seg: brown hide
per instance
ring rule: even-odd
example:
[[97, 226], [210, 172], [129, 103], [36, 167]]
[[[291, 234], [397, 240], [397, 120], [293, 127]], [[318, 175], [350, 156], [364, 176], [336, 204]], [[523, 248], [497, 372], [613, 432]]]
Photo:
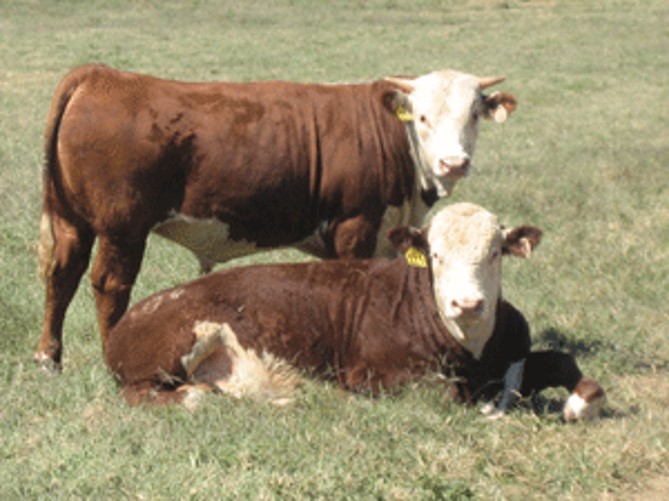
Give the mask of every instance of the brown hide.
[[229, 225], [229, 238], [266, 247], [294, 243], [313, 233], [321, 222], [327, 222], [323, 235], [331, 257], [370, 257], [375, 251], [377, 234], [384, 211], [389, 205], [398, 206], [414, 195], [415, 175], [404, 124], [390, 110], [395, 87], [386, 81], [355, 85], [326, 85], [277, 82], [251, 83], [188, 83], [169, 81], [90, 64], [71, 71], [57, 88], [46, 128], [46, 158], [40, 250], [42, 270], [46, 280], [46, 305], [42, 334], [35, 357], [40, 363], [60, 365], [62, 353], [62, 326], [65, 313], [88, 263], [94, 239], [98, 238], [98, 251], [91, 274], [103, 346], [109, 330], [126, 310], [130, 293], [141, 264], [148, 232], [174, 212], [195, 218], [214, 218]]
[[441, 322], [433, 295], [429, 270], [409, 267], [403, 259], [385, 260], [336, 261], [273, 266], [257, 266], [227, 270], [209, 275], [183, 286], [156, 294], [135, 305], [112, 330], [106, 349], [106, 362], [125, 387], [164, 386], [166, 374], [183, 383], [186, 375], [179, 359], [190, 351], [195, 341], [194, 328], [197, 321], [228, 322], [243, 348], [252, 348], [258, 353], [265, 351], [324, 377], [335, 379], [343, 387], [352, 390], [390, 388], [421, 376], [430, 368], [460, 381], [453, 389], [460, 400], [471, 402], [499, 390], [499, 383], [510, 363], [528, 355], [530, 345], [527, 325], [519, 312], [505, 302], [500, 303], [495, 333], [486, 346], [480, 361], [476, 361], [454, 339]]
[[[116, 234], [141, 238], [171, 211], [197, 218], [215, 218], [230, 225], [231, 239], [256, 242], [260, 247], [293, 243], [311, 234], [321, 220], [343, 220], [363, 213], [376, 225], [387, 204], [400, 205], [413, 191], [414, 175], [404, 126], [385, 104], [395, 89], [388, 82], [354, 85], [325, 85], [278, 82], [244, 83], [186, 83], [159, 79], [98, 66], [79, 68], [69, 78], [77, 82], [59, 124], [54, 184], [60, 198], [98, 234]], [[373, 248], [364, 248], [354, 254], [371, 255]]]

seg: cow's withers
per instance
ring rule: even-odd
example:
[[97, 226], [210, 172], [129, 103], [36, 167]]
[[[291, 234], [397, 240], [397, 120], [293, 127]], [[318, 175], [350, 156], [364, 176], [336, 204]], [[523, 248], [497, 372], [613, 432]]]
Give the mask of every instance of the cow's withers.
[[500, 79], [481, 79], [453, 71], [437, 72], [414, 79], [392, 79], [353, 85], [302, 84], [283, 82], [233, 83], [183, 83], [91, 65], [70, 71], [56, 90], [46, 128], [43, 208], [40, 245], [41, 265], [46, 282], [46, 304], [43, 328], [35, 359], [60, 366], [62, 351], [62, 326], [67, 308], [88, 265], [93, 242], [98, 239], [98, 250], [91, 274], [102, 341], [126, 309], [143, 256], [148, 233], [153, 231], [193, 249], [207, 270], [212, 264], [265, 248], [298, 244], [322, 257], [367, 257], [390, 252], [387, 246], [377, 247], [377, 235], [396, 224], [420, 224], [429, 205], [452, 189], [453, 184], [468, 171], [481, 116], [501, 121], [515, 108], [515, 98], [501, 92], [485, 95], [482, 91]]

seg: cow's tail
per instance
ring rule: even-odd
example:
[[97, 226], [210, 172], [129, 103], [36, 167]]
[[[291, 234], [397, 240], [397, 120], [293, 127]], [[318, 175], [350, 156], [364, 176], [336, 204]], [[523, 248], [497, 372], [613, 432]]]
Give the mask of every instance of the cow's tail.
[[55, 239], [52, 216], [54, 200], [58, 200], [62, 206], [66, 206], [59, 183], [60, 174], [57, 150], [58, 137], [63, 115], [76, 89], [86, 77], [90, 70], [90, 66], [82, 66], [72, 71], [65, 76], [56, 89], [47, 120], [44, 139], [45, 156], [42, 176], [43, 192], [42, 214], [40, 225], [40, 235], [37, 248], [38, 258], [38, 269], [40, 277], [45, 280], [49, 277], [52, 272], [55, 262], [54, 257]]

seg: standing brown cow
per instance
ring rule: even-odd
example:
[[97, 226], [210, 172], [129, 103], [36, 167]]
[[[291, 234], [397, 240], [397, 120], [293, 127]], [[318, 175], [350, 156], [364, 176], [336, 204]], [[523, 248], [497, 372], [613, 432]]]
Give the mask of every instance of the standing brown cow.
[[392, 224], [420, 223], [428, 207], [439, 197], [448, 194], [456, 181], [468, 171], [481, 116], [503, 121], [515, 107], [515, 98], [501, 92], [485, 95], [481, 91], [503, 79], [482, 79], [452, 71], [439, 71], [414, 79], [390, 79], [357, 85], [331, 85], [278, 82], [244, 83], [183, 83], [91, 65], [74, 69], [61, 82], [54, 97], [46, 129], [43, 212], [41, 230], [41, 259], [46, 285], [46, 306], [42, 333], [35, 359], [60, 366], [62, 351], [62, 326], [67, 308], [89, 263], [92, 245], [97, 236], [99, 248], [91, 271], [102, 341], [126, 309], [150, 230], [193, 249], [207, 270], [212, 264], [263, 248], [299, 244], [315, 254], [327, 257], [366, 257], [390, 251], [377, 243], [377, 234]]

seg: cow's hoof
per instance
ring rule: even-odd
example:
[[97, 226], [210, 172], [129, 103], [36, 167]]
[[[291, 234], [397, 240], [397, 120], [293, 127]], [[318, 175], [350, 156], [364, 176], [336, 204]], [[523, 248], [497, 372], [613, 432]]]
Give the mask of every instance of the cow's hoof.
[[606, 402], [606, 394], [600, 385], [594, 380], [583, 378], [577, 385], [565, 404], [563, 412], [563, 417], [566, 422], [572, 422], [582, 420], [588, 420], [599, 416]]
[[480, 408], [480, 413], [486, 416], [489, 416], [495, 412], [497, 408], [495, 402], [493, 401], [486, 401]]
[[37, 352], [34, 356], [34, 360], [38, 365], [41, 370], [46, 374], [51, 375], [56, 375], [62, 373], [62, 367], [61, 363], [56, 361], [51, 356], [44, 352]]
[[493, 411], [487, 414], [486, 415], [486, 419], [490, 420], [491, 421], [496, 421], [502, 419], [506, 416], [506, 412], [504, 410], [498, 409], [494, 409]]

